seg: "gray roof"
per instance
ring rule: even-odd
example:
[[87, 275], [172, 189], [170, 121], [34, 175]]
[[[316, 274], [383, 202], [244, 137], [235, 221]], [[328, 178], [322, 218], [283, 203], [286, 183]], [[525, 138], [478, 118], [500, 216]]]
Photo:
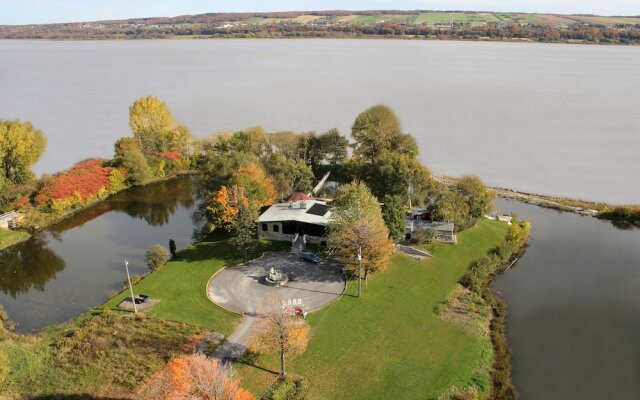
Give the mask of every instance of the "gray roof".
[[287, 203], [278, 203], [271, 206], [258, 218], [258, 222], [273, 222], [294, 221], [319, 225], [326, 226], [331, 218], [331, 212], [324, 201], [314, 200], [306, 200]]
[[413, 229], [428, 229], [426, 228], [434, 229], [438, 231], [449, 232], [454, 233], [454, 223], [450, 222], [427, 221], [421, 220], [414, 220], [409, 217], [406, 220], [406, 228], [409, 229], [413, 226]]

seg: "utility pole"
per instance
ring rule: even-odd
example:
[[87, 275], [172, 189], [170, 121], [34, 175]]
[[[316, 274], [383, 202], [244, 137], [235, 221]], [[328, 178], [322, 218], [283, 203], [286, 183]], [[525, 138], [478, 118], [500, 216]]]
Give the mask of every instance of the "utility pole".
[[362, 290], [361, 283], [362, 285], [362, 263], [361, 246], [359, 246], [357, 255], [358, 257], [359, 266], [358, 271], [358, 298], [362, 297], [361, 296]]
[[134, 314], [136, 314], [137, 313], [137, 309], [135, 301], [134, 294], [130, 278], [128, 267], [128, 262], [125, 258], [125, 266], [127, 277], [128, 282], [130, 290], [132, 305], [133, 303]]

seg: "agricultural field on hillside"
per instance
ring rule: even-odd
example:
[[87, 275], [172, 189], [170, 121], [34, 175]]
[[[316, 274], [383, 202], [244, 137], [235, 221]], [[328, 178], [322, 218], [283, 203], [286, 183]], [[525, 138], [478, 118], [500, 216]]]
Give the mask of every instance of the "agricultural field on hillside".
[[380, 23], [410, 23], [417, 17], [414, 15], [403, 15], [383, 14], [378, 15], [360, 15], [355, 18], [349, 20], [348, 23], [352, 24], [373, 25]]
[[448, 24], [452, 19], [454, 23], [464, 23], [469, 22], [466, 14], [461, 12], [448, 13], [446, 12], [430, 12], [426, 13], [422, 13], [413, 21], [417, 24]]

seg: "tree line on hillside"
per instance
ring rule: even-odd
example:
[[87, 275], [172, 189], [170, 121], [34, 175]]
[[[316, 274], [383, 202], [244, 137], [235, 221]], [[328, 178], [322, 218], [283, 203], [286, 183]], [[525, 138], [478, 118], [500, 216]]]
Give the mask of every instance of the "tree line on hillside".
[[[321, 22], [307, 23], [290, 21], [284, 22], [266, 20], [259, 24], [249, 24], [242, 22], [251, 16], [244, 14], [211, 14], [170, 18], [152, 18], [123, 21], [104, 21], [98, 24], [101, 29], [91, 29], [82, 23], [12, 26], [0, 26], [0, 38], [11, 39], [99, 39], [166, 38], [178, 36], [196, 36], [241, 38], [264, 37], [285, 37], [298, 38], [302, 37], [323, 38], [383, 37], [414, 38], [456, 39], [477, 40], [481, 39], [500, 40], [529, 40], [541, 42], [564, 42], [579, 41], [588, 43], [619, 44], [640, 44], [640, 27], [636, 24], [586, 24], [578, 22], [564, 26], [550, 26], [533, 22], [523, 25], [518, 22], [488, 22], [484, 25], [477, 26], [470, 23], [455, 23], [450, 27], [437, 26], [394, 20], [373, 24], [357, 24], [339, 21], [335, 17], [342, 14], [329, 12], [329, 18]], [[266, 18], [282, 18], [300, 16], [300, 13], [261, 13], [254, 16]], [[377, 15], [381, 12], [372, 11], [359, 13], [363, 15]], [[238, 22], [229, 26], [219, 26], [227, 22]], [[315, 15], [311, 11], [301, 15]], [[399, 10], [393, 14], [403, 14]]]

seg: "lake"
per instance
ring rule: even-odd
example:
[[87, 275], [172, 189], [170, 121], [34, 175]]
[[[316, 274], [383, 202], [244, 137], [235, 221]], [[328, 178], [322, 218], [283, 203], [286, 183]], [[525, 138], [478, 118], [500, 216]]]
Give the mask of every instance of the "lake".
[[493, 287], [508, 302], [507, 335], [513, 358], [513, 380], [523, 400], [610, 399], [640, 399], [640, 269], [640, 230], [619, 230], [607, 222], [575, 214], [558, 212], [512, 201], [498, 200], [496, 206], [503, 211], [513, 213], [532, 222], [531, 240], [525, 254], [513, 267], [496, 279]]
[[67, 321], [107, 300], [111, 292], [120, 291], [126, 278], [124, 259], [128, 260], [131, 274], [143, 275], [149, 272], [144, 260], [145, 251], [152, 245], [158, 243], [168, 248], [169, 239], [175, 239], [178, 249], [184, 248], [193, 241], [194, 224], [192, 220], [192, 214], [196, 204], [191, 178], [181, 178], [124, 191], [25, 242], [0, 252], [0, 301], [12, 319], [19, 324], [18, 331], [23, 332], [38, 330], [47, 325]]
[[387, 103], [397, 112], [406, 130], [417, 137], [423, 161], [437, 173], [451, 175], [476, 174], [493, 186], [617, 203], [640, 203], [640, 114], [637, 109], [640, 92], [640, 47], [435, 41], [360, 40], [190, 40], [181, 41], [26, 42], [0, 41], [0, 118], [29, 120], [48, 135], [47, 151], [35, 168], [39, 173], [59, 171], [84, 158], [94, 156], [111, 157], [115, 139], [128, 134], [128, 108], [137, 97], [153, 94], [167, 101], [176, 119], [190, 127], [197, 136], [261, 124], [268, 130], [323, 131], [336, 126], [347, 136], [357, 113], [376, 103]]

